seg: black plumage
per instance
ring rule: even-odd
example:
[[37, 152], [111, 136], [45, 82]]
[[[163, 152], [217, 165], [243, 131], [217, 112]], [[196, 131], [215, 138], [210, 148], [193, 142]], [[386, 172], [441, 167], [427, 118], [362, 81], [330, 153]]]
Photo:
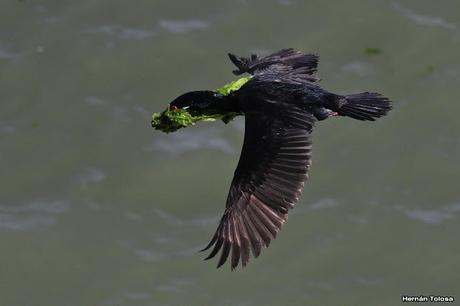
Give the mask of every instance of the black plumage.
[[391, 108], [391, 101], [377, 93], [363, 93], [343, 96], [331, 93], [321, 88], [318, 84], [319, 79], [314, 75], [317, 69], [318, 57], [312, 54], [307, 54], [291, 49], [286, 49], [264, 57], [252, 56], [248, 58], [238, 57], [229, 53], [230, 60], [238, 67], [234, 74], [250, 73], [253, 77], [239, 89], [227, 95], [209, 91], [193, 92], [182, 95], [171, 103], [171, 107], [182, 108], [196, 114], [220, 114], [233, 113], [245, 115], [245, 136], [240, 158], [230, 188], [224, 214], [211, 241], [203, 250], [212, 250], [206, 259], [212, 258], [221, 252], [218, 262], [218, 268], [230, 257], [232, 270], [241, 262], [244, 267], [252, 256], [258, 257], [263, 247], [267, 247], [287, 220], [288, 212], [298, 201], [311, 164], [311, 135], [315, 122], [335, 115], [346, 116], [360, 120], [372, 121], [386, 114]]

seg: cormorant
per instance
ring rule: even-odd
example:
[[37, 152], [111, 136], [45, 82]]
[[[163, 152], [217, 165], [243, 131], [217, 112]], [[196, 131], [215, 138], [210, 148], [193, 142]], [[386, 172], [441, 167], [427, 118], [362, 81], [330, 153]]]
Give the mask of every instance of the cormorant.
[[316, 76], [318, 55], [308, 54], [292, 49], [285, 49], [264, 57], [253, 55], [247, 58], [229, 54], [230, 59], [238, 69], [232, 72], [237, 75], [248, 72], [249, 76], [241, 78], [215, 91], [195, 91], [184, 94], [172, 101], [163, 113], [154, 113], [151, 126], [165, 132], [171, 132], [199, 121], [221, 119], [226, 123], [238, 115], [245, 115], [245, 128], [244, 141], [238, 165], [235, 171], [227, 199], [225, 211], [216, 231], [210, 242], [202, 251], [213, 248], [206, 260], [212, 258], [221, 250], [217, 267], [222, 266], [230, 256], [232, 270], [241, 262], [243, 267], [249, 262], [251, 252], [254, 257], [258, 257], [263, 246], [267, 248], [287, 219], [289, 210], [297, 203], [311, 164], [311, 135], [315, 121], [327, 119], [332, 116], [344, 116], [363, 121], [372, 121], [387, 114], [392, 107], [391, 100], [379, 94], [366, 92], [348, 95], [334, 94], [320, 87]]

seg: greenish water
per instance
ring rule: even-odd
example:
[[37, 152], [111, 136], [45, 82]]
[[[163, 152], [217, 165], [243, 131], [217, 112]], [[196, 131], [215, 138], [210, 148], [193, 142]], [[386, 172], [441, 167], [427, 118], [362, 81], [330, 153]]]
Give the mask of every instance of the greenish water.
[[[0, 11], [0, 306], [165, 305], [400, 305], [401, 294], [452, 294], [460, 302], [459, 273], [460, 233], [460, 1], [446, 1], [318, 1], [279, 0], [275, 1], [101, 1], [1, 0]], [[287, 46], [321, 54], [320, 71], [323, 86], [337, 93], [380, 91], [395, 101], [395, 110], [378, 123], [364, 123], [342, 118], [319, 123], [315, 131], [313, 168], [302, 197], [276, 241], [244, 270], [215, 269], [216, 262], [202, 262], [203, 254], [196, 252], [210, 240], [221, 214], [242, 143], [243, 121], [228, 124], [205, 123], [171, 135], [160, 134], [149, 127], [151, 112], [162, 110], [171, 99], [188, 90], [220, 87], [234, 78], [226, 53], [272, 52]]]

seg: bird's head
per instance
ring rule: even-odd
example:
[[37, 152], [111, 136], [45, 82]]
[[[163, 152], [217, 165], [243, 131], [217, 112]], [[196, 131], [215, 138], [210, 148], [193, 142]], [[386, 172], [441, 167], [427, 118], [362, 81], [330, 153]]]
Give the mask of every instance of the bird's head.
[[201, 115], [202, 113], [207, 111], [213, 103], [215, 103], [221, 95], [212, 91], [192, 91], [179, 96], [175, 99], [169, 104], [170, 108], [175, 108], [183, 110], [187, 110], [188, 112], [193, 113], [197, 115]]
[[166, 110], [160, 113], [154, 113], [152, 117], [152, 127], [167, 133], [176, 131], [178, 129], [192, 125], [199, 121], [214, 121], [217, 119], [221, 119], [225, 114], [220, 113], [218, 107], [215, 107], [221, 103], [222, 96], [221, 94], [211, 91], [192, 91], [182, 95], [173, 100], [168, 106]]

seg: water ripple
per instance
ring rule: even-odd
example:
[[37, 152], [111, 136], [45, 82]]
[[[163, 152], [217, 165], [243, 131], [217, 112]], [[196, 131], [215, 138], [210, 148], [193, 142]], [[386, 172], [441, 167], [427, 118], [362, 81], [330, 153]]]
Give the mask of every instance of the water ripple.
[[7, 45], [1, 44], [0, 45], [0, 60], [13, 60], [18, 58], [22, 55], [21, 54], [10, 51], [11, 47]]
[[368, 76], [374, 74], [374, 70], [368, 63], [361, 61], [355, 61], [347, 64], [342, 67], [341, 70], [347, 73], [352, 73], [357, 75], [361, 77]]
[[48, 201], [37, 200], [32, 202], [20, 205], [10, 206], [4, 205], [0, 206], [0, 231], [12, 232], [19, 231], [25, 231], [35, 229], [39, 227], [52, 225], [56, 223], [57, 219], [56, 215], [64, 213], [69, 209], [70, 205], [67, 201], [60, 200]]
[[202, 30], [208, 27], [210, 23], [202, 20], [193, 19], [191, 20], [172, 20], [162, 19], [157, 22], [162, 28], [170, 32], [175, 33], [185, 33], [196, 30]]
[[193, 282], [192, 281], [181, 279], [170, 279], [165, 281], [165, 283], [159, 285], [154, 289], [158, 291], [173, 292], [183, 292], [187, 290], [185, 289], [193, 284]]
[[182, 219], [178, 217], [166, 212], [163, 210], [159, 208], [154, 208], [154, 210], [153, 210], [156, 215], [167, 223], [174, 226], [183, 226], [188, 225], [203, 226], [207, 226], [211, 224], [215, 224], [219, 221], [219, 216], [207, 217], [197, 217], [189, 219]]
[[109, 104], [109, 102], [105, 99], [101, 97], [93, 96], [87, 96], [85, 99], [86, 102], [91, 105], [96, 106], [105, 106]]
[[100, 25], [93, 27], [87, 27], [84, 31], [85, 33], [96, 34], [103, 34], [113, 36], [118, 38], [122, 40], [142, 40], [156, 35], [156, 32], [154, 30], [129, 27], [123, 25], [115, 24], [108, 24], [104, 25]]
[[12, 134], [16, 132], [16, 127], [8, 125], [0, 125], [0, 132], [4, 134]]
[[288, 6], [292, 5], [292, 1], [290, 0], [276, 0], [276, 3], [283, 6]]
[[60, 200], [50, 201], [46, 201], [39, 200], [21, 205], [11, 206], [0, 206], [0, 212], [11, 213], [44, 213], [59, 214], [67, 211], [70, 205], [67, 201]]
[[428, 224], [435, 225], [443, 223], [444, 221], [456, 218], [460, 211], [460, 203], [455, 203], [453, 204], [444, 206], [439, 209], [426, 210], [418, 209], [408, 209], [401, 207], [397, 207], [397, 209], [403, 212], [408, 218], [426, 223]]
[[151, 294], [147, 292], [137, 291], [129, 291], [123, 290], [123, 292], [116, 294], [117, 295], [108, 299], [103, 302], [103, 305], [108, 305], [112, 306], [119, 305], [125, 305], [130, 302], [139, 302], [148, 300], [152, 298]]
[[220, 151], [229, 154], [234, 154], [235, 151], [228, 141], [223, 138], [220, 130], [213, 128], [215, 129], [204, 129], [184, 130], [165, 136], [161, 135], [152, 145], [147, 148], [148, 150], [157, 151], [161, 151], [169, 154], [173, 154], [177, 155], [196, 150], [208, 149]]
[[429, 16], [425, 15], [421, 15], [408, 8], [404, 7], [398, 3], [393, 3], [392, 5], [393, 9], [411, 20], [417, 24], [425, 26], [439, 27], [450, 30], [456, 30], [458, 27], [454, 24], [446, 21], [439, 17]]
[[4, 231], [5, 232], [10, 232], [25, 231], [34, 229], [38, 227], [44, 226], [48, 226], [52, 225], [56, 223], [56, 219], [54, 217], [40, 216], [28, 216], [20, 217], [13, 215], [0, 213], [0, 232]]
[[168, 258], [168, 255], [165, 253], [161, 253], [155, 250], [139, 249], [138, 250], [134, 250], [134, 252], [142, 261], [147, 262], [158, 262]]
[[336, 208], [339, 204], [340, 203], [336, 200], [331, 198], [323, 198], [307, 206], [298, 207], [292, 211], [292, 214], [301, 213], [307, 213], [313, 211], [325, 209]]
[[82, 185], [85, 186], [89, 184], [99, 183], [105, 180], [108, 176], [108, 174], [104, 171], [100, 169], [92, 168], [85, 170], [77, 176], [77, 182]]

